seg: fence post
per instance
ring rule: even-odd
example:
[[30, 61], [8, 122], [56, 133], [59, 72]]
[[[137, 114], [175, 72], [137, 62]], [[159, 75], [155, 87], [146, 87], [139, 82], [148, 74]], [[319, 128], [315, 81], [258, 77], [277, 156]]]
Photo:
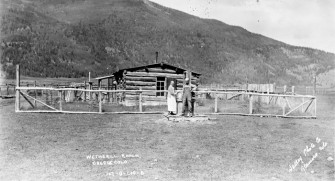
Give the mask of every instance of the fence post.
[[17, 88], [20, 87], [20, 69], [19, 65], [16, 65], [16, 95], [15, 97], [16, 99], [15, 104], [16, 102], [15, 107], [15, 112], [18, 112], [20, 109], [20, 90], [18, 89]]
[[98, 97], [99, 101], [98, 99], [99, 105], [99, 113], [102, 113], [102, 97], [101, 84], [101, 80], [98, 80], [98, 84], [99, 96]]
[[[107, 81], [107, 90], [110, 90], [110, 78], [108, 78]], [[110, 102], [110, 92], [107, 92], [107, 102]]]
[[6, 95], [9, 95], [9, 87], [6, 83]]
[[317, 101], [316, 103], [317, 100], [315, 96], [314, 100], [315, 98], [314, 102], [315, 106], [314, 107], [314, 115], [316, 118], [317, 105]]
[[[86, 92], [85, 90], [84, 93], [84, 102], [86, 102]], [[84, 81], [84, 89], [86, 90], [86, 81]]]
[[292, 89], [292, 94], [295, 94], [295, 86], [292, 86], [291, 91]]
[[50, 96], [50, 101], [51, 105], [55, 105], [54, 104], [52, 93], [53, 94], [52, 90], [49, 90]]
[[[99, 91], [99, 96], [98, 97], [99, 100], [98, 101], [99, 101], [99, 113], [102, 113], [102, 100], [101, 100], [102, 99], [102, 92], [101, 91]], [[100, 90], [100, 89], [99, 89]]]
[[252, 114], [253, 112], [253, 97], [250, 93], [249, 98], [249, 114]]
[[62, 111], [62, 97], [63, 93], [62, 92], [64, 91], [60, 90], [62, 91], [59, 91], [59, 110]]
[[[90, 82], [89, 83], [89, 90], [91, 90], [93, 89], [93, 88], [92, 84], [94, 83]], [[92, 98], [92, 92], [90, 91], [89, 94], [89, 99], [91, 102]]]
[[[248, 91], [248, 83], [246, 83], [245, 86], [245, 91], [243, 92], [247, 93]], [[248, 96], [247, 98], [247, 94], [243, 94], [243, 100], [247, 100]]]
[[[34, 105], [36, 108], [36, 104], [37, 92], [35, 88], [34, 93], [34, 99], [35, 97], [34, 101]], [[34, 87], [36, 87], [36, 81], [34, 81]]]
[[140, 87], [139, 101], [139, 111], [142, 112], [142, 88]]
[[[214, 112], [217, 113], [218, 111], [218, 99], [217, 92], [215, 92], [215, 103]], [[216, 91], [217, 91], [217, 90], [216, 89]]]
[[[48, 90], [45, 90], [45, 96], [46, 94], [45, 101], [47, 105], [48, 103]], [[44, 85], [44, 87], [45, 87], [45, 86]]]
[[285, 95], [287, 91], [287, 86], [285, 84], [283, 88], [284, 89], [283, 91]]

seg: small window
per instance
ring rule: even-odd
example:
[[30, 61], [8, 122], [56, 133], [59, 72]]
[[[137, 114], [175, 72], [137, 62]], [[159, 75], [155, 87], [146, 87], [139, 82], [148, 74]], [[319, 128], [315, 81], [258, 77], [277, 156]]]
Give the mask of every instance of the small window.
[[164, 93], [165, 87], [165, 77], [157, 77], [157, 79], [156, 90], [160, 90], [163, 92], [156, 92], [156, 96], [164, 96], [165, 94], [164, 95], [165, 91]]

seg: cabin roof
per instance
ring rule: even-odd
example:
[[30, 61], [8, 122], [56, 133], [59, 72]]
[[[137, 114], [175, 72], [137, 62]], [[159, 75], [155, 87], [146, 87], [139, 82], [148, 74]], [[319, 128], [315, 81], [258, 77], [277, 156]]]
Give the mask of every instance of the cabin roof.
[[[165, 68], [177, 70], [177, 72], [183, 72], [187, 70], [173, 65], [171, 65], [163, 62], [161, 63], [150, 64], [148, 65], [142, 66], [130, 68], [122, 69], [118, 71], [123, 71], [125, 70], [130, 71], [134, 71], [146, 68], [165, 67], [163, 68]], [[198, 76], [202, 75], [199, 73], [197, 73], [192, 71], [190, 71], [194, 74]]]
[[[161, 62], [163, 63], [158, 63], [152, 64], [136, 67], [121, 69], [118, 71], [112, 74], [113, 75], [98, 77], [94, 79], [98, 79], [97, 80], [105, 79], [109, 78], [114, 77], [115, 74], [119, 74], [126, 70], [127, 71], [134, 71], [146, 68], [152, 68], [161, 67], [170, 69], [175, 70], [177, 71], [175, 72], [183, 72], [187, 70], [179, 67], [178, 67], [165, 63]], [[202, 74], [191, 71], [191, 73], [197, 76], [199, 76]]]

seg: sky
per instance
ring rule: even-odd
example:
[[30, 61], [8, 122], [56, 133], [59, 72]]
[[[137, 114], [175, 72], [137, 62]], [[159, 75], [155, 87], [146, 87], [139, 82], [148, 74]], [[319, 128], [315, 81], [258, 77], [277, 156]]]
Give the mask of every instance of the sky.
[[241, 26], [251, 32], [260, 34], [292, 45], [314, 48], [330, 52], [335, 53], [335, 0], [150, 0], [153, 2], [203, 18], [216, 19], [231, 25]]

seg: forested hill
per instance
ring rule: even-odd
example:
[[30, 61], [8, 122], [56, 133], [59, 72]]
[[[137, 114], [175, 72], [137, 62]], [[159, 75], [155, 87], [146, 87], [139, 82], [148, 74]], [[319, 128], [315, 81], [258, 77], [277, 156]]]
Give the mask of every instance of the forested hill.
[[257, 83], [275, 82], [279, 84], [310, 84], [313, 73], [322, 74], [335, 68], [335, 54], [313, 49], [293, 46], [248, 31], [240, 27], [228, 25], [216, 20], [203, 19], [144, 0], [3, 0], [1, 6], [1, 65], [8, 78], [14, 76], [15, 64], [20, 64], [24, 75], [40, 77], [78, 77], [87, 76], [90, 70], [94, 76], [109, 74], [119, 69], [153, 63], [155, 59], [155, 52], [159, 51], [159, 60], [178, 66], [191, 69], [203, 74], [202, 79], [203, 83], [243, 83], [247, 81]]

